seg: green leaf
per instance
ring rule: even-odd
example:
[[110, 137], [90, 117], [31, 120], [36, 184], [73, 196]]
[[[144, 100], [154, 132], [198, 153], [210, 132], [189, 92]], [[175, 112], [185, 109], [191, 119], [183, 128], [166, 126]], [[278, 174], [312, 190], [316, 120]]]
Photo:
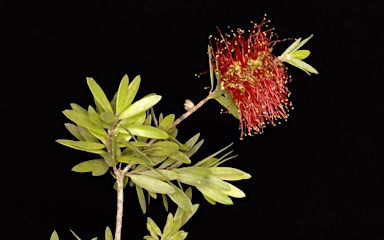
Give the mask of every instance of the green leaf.
[[152, 229], [156, 235], [161, 236], [162, 234], [161, 230], [160, 229], [154, 221], [149, 217], [147, 217], [147, 222], [152, 228]]
[[222, 149], [214, 153], [207, 157], [195, 164], [195, 166], [199, 166], [203, 164], [210, 159], [214, 157], [224, 151], [231, 146], [232, 146], [233, 143], [230, 144]]
[[83, 114], [87, 114], [87, 111], [82, 107], [75, 103], [71, 103], [70, 105], [73, 110], [79, 112]]
[[241, 190], [233, 185], [229, 183], [228, 184], [230, 187], [231, 188], [227, 191], [221, 191], [225, 194], [232, 197], [239, 198], [243, 198], [245, 197], [245, 193]]
[[184, 211], [181, 207], [177, 208], [174, 219], [176, 220], [180, 220], [181, 222], [181, 227], [186, 223], [187, 223], [192, 216], [196, 213], [199, 207], [199, 204], [194, 204], [192, 208], [192, 212], [188, 212]]
[[155, 169], [153, 170], [147, 170], [140, 172], [140, 174], [158, 179], [162, 181], [170, 181], [178, 179], [178, 173], [172, 170], [162, 169]]
[[144, 215], [146, 212], [146, 202], [144, 194], [143, 189], [137, 185], [135, 185], [137, 194], [138, 196], [139, 203], [142, 211]]
[[82, 240], [73, 232], [70, 228], [71, 233], [79, 240]]
[[173, 159], [174, 159], [183, 163], [190, 164], [191, 162], [191, 161], [183, 152], [179, 151], [175, 152], [168, 156]]
[[163, 205], [164, 205], [166, 211], [168, 212], [168, 203], [167, 198], [165, 194], [162, 194]]
[[219, 189], [217, 190], [224, 191], [229, 191], [230, 189], [229, 183], [226, 182], [216, 177], [212, 176], [209, 176], [206, 178], [209, 182], [209, 186], [212, 188]]
[[209, 64], [210, 77], [211, 83], [211, 90], [215, 89], [214, 88], [214, 82], [215, 84], [214, 77], [214, 71], [212, 63], [212, 50], [210, 46], [208, 44], [208, 48]]
[[131, 84], [129, 84], [128, 91], [128, 93], [125, 104], [124, 103], [125, 108], [124, 109], [129, 106], [130, 106], [134, 99], [137, 93], [141, 82], [141, 78], [139, 74], [138, 76], [135, 77]]
[[99, 104], [103, 111], [111, 112], [112, 114], [113, 110], [112, 107], [105, 94], [101, 88], [96, 82], [93, 78], [91, 78], [87, 77], [87, 83], [91, 91], [96, 103]]
[[81, 135], [79, 130], [77, 126], [71, 123], [66, 123], [64, 124], [67, 130], [77, 139], [81, 141], [84, 141], [85, 140], [83, 136]]
[[50, 240], [59, 240], [59, 237], [56, 231], [54, 230], [52, 234], [51, 235]]
[[134, 164], [138, 164], [149, 165], [152, 163], [149, 160], [144, 158], [132, 156], [126, 155], [119, 155], [121, 156], [117, 156], [117, 161], [120, 162]]
[[292, 56], [290, 57], [296, 58], [300, 60], [302, 60], [306, 58], [310, 55], [310, 51], [308, 50], [298, 50], [289, 55]]
[[93, 170], [92, 171], [92, 175], [95, 176], [101, 176], [105, 174], [109, 169], [109, 168], [108, 164], [104, 161], [98, 161], [94, 166]]
[[80, 133], [85, 140], [85, 141], [90, 142], [97, 142], [97, 143], [99, 142], [98, 138], [97, 138], [87, 129], [83, 127], [79, 126], [78, 127], [79, 133]]
[[113, 236], [111, 231], [109, 227], [107, 226], [105, 230], [105, 240], [113, 240]]
[[309, 75], [310, 75], [310, 73], [318, 74], [317, 70], [310, 65], [298, 59], [294, 58], [289, 58], [285, 60], [288, 63], [304, 71]]
[[169, 213], [167, 217], [167, 220], [165, 226], [163, 230], [163, 233], [162, 238], [167, 239], [167, 238], [171, 232], [173, 227], [173, 217], [171, 213]]
[[154, 192], [162, 194], [170, 194], [175, 192], [175, 189], [167, 183], [164, 182], [152, 177], [141, 175], [130, 175], [131, 180], [136, 184], [142, 188], [146, 189], [148, 191]]
[[65, 146], [75, 149], [88, 152], [100, 154], [104, 152], [102, 149], [104, 149], [105, 146], [103, 144], [94, 142], [79, 141], [67, 140], [63, 139], [59, 139], [55, 141]]
[[227, 205], [232, 205], [233, 203], [231, 199], [224, 193], [217, 189], [209, 186], [196, 186], [196, 187], [200, 192], [208, 197], [213, 200], [220, 203]]
[[81, 173], [86, 172], [92, 172], [95, 165], [98, 162], [102, 161], [102, 159], [95, 159], [91, 160], [85, 161], [76, 165], [71, 169], [72, 171]]
[[89, 106], [88, 109], [88, 114], [89, 118], [92, 122], [93, 123], [98, 126], [102, 128], [109, 129], [111, 126], [106, 123], [103, 121], [102, 120], [100, 114], [91, 106]]
[[174, 121], [175, 117], [175, 115], [174, 114], [170, 114], [166, 116], [160, 123], [158, 128], [166, 132], [167, 132], [172, 125]]
[[211, 175], [211, 171], [210, 169], [205, 167], [200, 167], [193, 166], [189, 167], [186, 167], [178, 169], [177, 168], [177, 172], [187, 172], [199, 175], [203, 177], [207, 177]]
[[201, 140], [196, 144], [192, 147], [191, 147], [189, 151], [185, 152], [185, 154], [189, 157], [190, 157], [197, 152], [200, 147], [201, 147], [204, 142], [204, 139]]
[[146, 152], [153, 156], [168, 156], [178, 151], [179, 148], [177, 144], [169, 141], [158, 141], [160, 142], [156, 142], [147, 148], [145, 151]]
[[116, 113], [117, 115], [121, 113], [128, 105], [127, 104], [128, 90], [129, 80], [128, 75], [125, 74], [122, 80], [121, 80], [117, 94], [116, 103]]
[[107, 123], [111, 124], [116, 122], [115, 115], [111, 112], [102, 112], [100, 115], [101, 120], [102, 120]]
[[101, 127], [92, 122], [88, 115], [84, 113], [73, 110], [64, 110], [63, 113], [66, 117], [78, 125], [86, 128], [100, 134], [106, 134], [105, 130]]
[[209, 185], [209, 181], [205, 178], [199, 175], [193, 173], [180, 171], [174, 170], [178, 172], [179, 176], [178, 175], [178, 180], [183, 183], [193, 186]]
[[152, 96], [145, 97], [135, 102], [127, 108], [119, 115], [119, 119], [124, 119], [129, 118], [136, 115], [141, 113], [144, 112], [152, 107], [160, 101], [161, 97], [160, 95], [150, 95]]
[[180, 207], [187, 212], [189, 212], [189, 213], [193, 211], [193, 207], [191, 201], [185, 193], [181, 190], [175, 186], [174, 185], [174, 189], [175, 191], [173, 193], [169, 194], [168, 195], [173, 202], [174, 202]]
[[191, 138], [184, 144], [186, 147], [190, 149], [192, 147], [193, 147], [199, 138], [200, 137], [200, 133], [195, 134], [192, 138]]
[[142, 125], [135, 125], [131, 124], [133, 125], [126, 125], [126, 130], [130, 131], [128, 132], [135, 136], [139, 136], [149, 138], [162, 139], [166, 139], [169, 137], [167, 133], [165, 132], [164, 131], [152, 126]]
[[167, 239], [168, 240], [182, 240], [186, 239], [186, 238], [188, 234], [188, 233], [182, 230], [180, 231], [179, 231], [174, 234]]
[[241, 170], [229, 167], [213, 167], [209, 168], [212, 173], [212, 175], [219, 178], [223, 180], [234, 181], [240, 180], [247, 179], [251, 178], [251, 175], [242, 171]]

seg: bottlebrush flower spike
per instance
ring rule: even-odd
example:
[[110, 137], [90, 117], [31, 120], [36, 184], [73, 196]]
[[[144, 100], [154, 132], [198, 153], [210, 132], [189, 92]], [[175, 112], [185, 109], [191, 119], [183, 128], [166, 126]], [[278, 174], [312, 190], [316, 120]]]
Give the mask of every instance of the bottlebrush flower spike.
[[[240, 123], [241, 136], [262, 133], [267, 124], [275, 125], [288, 118], [288, 111], [292, 108], [292, 104], [288, 98], [290, 94], [287, 85], [291, 80], [287, 73], [287, 68], [279, 58], [271, 53], [272, 48], [278, 40], [276, 35], [272, 29], [262, 30], [267, 22], [264, 18], [260, 24], [254, 24], [254, 28], [247, 34], [242, 30], [232, 31], [232, 35], [225, 34], [225, 38], [219, 29], [221, 39], [215, 38], [212, 42], [210, 39], [210, 50], [211, 64], [219, 82], [218, 84], [224, 95], [230, 98], [237, 109]], [[229, 106], [223, 106], [228, 109]]]

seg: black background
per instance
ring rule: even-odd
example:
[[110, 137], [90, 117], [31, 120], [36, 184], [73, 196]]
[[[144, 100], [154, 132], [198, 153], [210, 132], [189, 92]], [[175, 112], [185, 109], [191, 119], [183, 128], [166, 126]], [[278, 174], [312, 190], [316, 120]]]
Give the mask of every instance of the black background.
[[[226, 163], [253, 174], [251, 179], [236, 183], [248, 196], [243, 199], [234, 199], [234, 206], [209, 205], [196, 190], [193, 200], [201, 203], [200, 209], [184, 228], [189, 234], [187, 239], [384, 239], [383, 202], [381, 197], [383, 190], [383, 95], [383, 39], [381, 35], [383, 24], [380, 7], [368, 1], [230, 1], [122, 1], [112, 4], [100, 2], [69, 4], [32, 1], [28, 3], [14, 0], [12, 4], [1, 8], [1, 79], [2, 83], [1, 120], [3, 129], [2, 140], [2, 199], [6, 201], [2, 206], [2, 238], [13, 239], [48, 239], [53, 230], [57, 230], [62, 239], [74, 239], [68, 231], [72, 228], [83, 240], [98, 236], [101, 240], [106, 226], [114, 227], [116, 198], [111, 176], [94, 177], [69, 171], [76, 164], [94, 156], [64, 147], [53, 141], [59, 138], [71, 138], [63, 124], [69, 121], [60, 113], [74, 102], [86, 107], [94, 102], [84, 79], [91, 76], [100, 84], [109, 97], [113, 96], [123, 75], [128, 74], [131, 79], [140, 74], [142, 82], [138, 97], [154, 92], [164, 96], [154, 111], [179, 115], [183, 113], [183, 103], [186, 98], [196, 102], [205, 97], [208, 91], [203, 88], [210, 85], [208, 76], [197, 78], [193, 75], [208, 69], [207, 48], [209, 35], [217, 35], [216, 25], [226, 33], [227, 27], [247, 29], [253, 28], [250, 21], [260, 22], [266, 12], [280, 38], [315, 36], [305, 47], [313, 52], [307, 61], [319, 71], [319, 75], [309, 77], [301, 71], [289, 66], [293, 81], [290, 85], [294, 107], [287, 122], [277, 127], [268, 127], [264, 134], [239, 140], [238, 122], [232, 116], [220, 114], [220, 105], [212, 100], [179, 126], [179, 140], [185, 141], [199, 131], [205, 140], [202, 150], [193, 160], [197, 160], [233, 142], [238, 158]], [[134, 189], [126, 189], [124, 216], [123, 239], [141, 239], [147, 232], [145, 225], [147, 215], [151, 217], [163, 227], [166, 215], [160, 199], [152, 202], [145, 217], [141, 214]], [[277, 56], [291, 43], [285, 42], [275, 46], [274, 52]]]

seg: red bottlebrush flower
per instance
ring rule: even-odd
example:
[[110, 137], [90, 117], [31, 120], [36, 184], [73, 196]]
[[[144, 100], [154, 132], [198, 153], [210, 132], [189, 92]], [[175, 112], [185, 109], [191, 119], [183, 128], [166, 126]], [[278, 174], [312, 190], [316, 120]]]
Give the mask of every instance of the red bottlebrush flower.
[[254, 28], [246, 34], [240, 29], [230, 35], [223, 36], [219, 29], [221, 39], [214, 38], [214, 45], [210, 40], [212, 60], [211, 63], [216, 73], [220, 75], [221, 79], [221, 89], [226, 91], [230, 95], [232, 102], [236, 105], [239, 112], [241, 135], [250, 135], [261, 133], [267, 124], [275, 125], [282, 119], [286, 120], [288, 117], [288, 112], [292, 105], [288, 98], [290, 94], [287, 85], [290, 81], [286, 67], [278, 57], [272, 54], [272, 48], [278, 40], [272, 29], [262, 30], [266, 22], [265, 19], [259, 24], [254, 24]]

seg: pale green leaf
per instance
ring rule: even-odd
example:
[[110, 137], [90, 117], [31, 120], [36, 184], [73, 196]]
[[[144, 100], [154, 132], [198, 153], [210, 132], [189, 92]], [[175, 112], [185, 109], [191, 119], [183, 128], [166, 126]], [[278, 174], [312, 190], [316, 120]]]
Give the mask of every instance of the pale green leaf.
[[127, 104], [128, 91], [129, 79], [127, 74], [126, 73], [120, 83], [117, 94], [116, 99], [116, 113], [117, 115], [121, 113], [128, 105]]
[[203, 177], [207, 177], [211, 175], [211, 171], [210, 169], [205, 167], [200, 167], [192, 166], [190, 167], [185, 167], [178, 169], [177, 168], [177, 172], [187, 172], [191, 173], [196, 174]]
[[216, 152], [207, 157], [195, 164], [195, 166], [199, 166], [203, 164], [210, 159], [214, 157], [224, 151], [231, 146], [232, 146], [233, 143], [231, 143], [231, 144]]
[[204, 139], [200, 140], [197, 144], [193, 145], [193, 147], [191, 147], [189, 151], [185, 152], [185, 154], [189, 157], [190, 157], [197, 152], [200, 147], [201, 147], [204, 142]]
[[136, 115], [141, 113], [144, 112], [152, 107], [160, 101], [161, 97], [160, 95], [153, 95], [151, 96], [145, 97], [135, 102], [127, 108], [119, 115], [119, 119], [124, 119], [129, 118]]
[[141, 82], [141, 78], [139, 74], [138, 76], [135, 77], [131, 84], [129, 84], [128, 91], [128, 96], [126, 97], [126, 101], [124, 105], [125, 106], [124, 109], [126, 109], [126, 107], [130, 106], [134, 99], [137, 93]]
[[86, 128], [100, 134], [106, 134], [105, 130], [101, 127], [93, 123], [87, 114], [73, 110], [64, 110], [63, 113], [66, 117], [78, 125]]
[[113, 240], [113, 236], [111, 231], [109, 227], [107, 226], [105, 230], [105, 240]]
[[126, 130], [133, 135], [142, 137], [160, 139], [166, 139], [169, 137], [167, 133], [165, 132], [164, 131], [152, 126], [142, 125], [137, 125], [129, 124], [131, 125], [126, 125]]
[[99, 104], [103, 111], [111, 112], [112, 114], [113, 110], [112, 107], [110, 103], [105, 94], [101, 88], [96, 82], [93, 78], [89, 78], [88, 76], [87, 81], [87, 83], [91, 91], [96, 103]]
[[71, 169], [72, 171], [81, 173], [86, 172], [92, 172], [93, 169], [96, 163], [102, 161], [102, 159], [95, 159], [91, 160], [85, 161], [76, 165]]
[[139, 157], [132, 156], [126, 155], [119, 155], [121, 156], [117, 156], [117, 161], [120, 162], [134, 164], [139, 164], [148, 165], [152, 163], [147, 159]]
[[144, 194], [143, 189], [136, 184], [135, 187], [136, 187], [136, 191], [137, 193], [140, 206], [143, 213], [144, 215], [146, 212], [146, 202]]
[[175, 152], [168, 156], [173, 159], [174, 159], [183, 163], [190, 164], [191, 162], [191, 161], [183, 152], [179, 151]]
[[310, 75], [310, 73], [318, 74], [317, 70], [310, 65], [298, 59], [294, 58], [290, 58], [286, 60], [285, 61], [294, 66], [304, 71], [309, 75]]
[[209, 168], [212, 173], [212, 175], [219, 178], [223, 180], [234, 181], [240, 180], [247, 179], [251, 178], [251, 175], [238, 169], [233, 168], [229, 167], [213, 167]]
[[56, 231], [54, 230], [52, 234], [51, 235], [50, 240], [59, 240], [59, 237]]
[[147, 217], [147, 222], [152, 228], [152, 229], [156, 235], [161, 236], [162, 234], [161, 230], [160, 229], [154, 221], [149, 217]]
[[298, 50], [289, 55], [292, 56], [290, 57], [296, 58], [300, 60], [302, 60], [306, 58], [310, 55], [310, 51], [308, 50]]
[[90, 142], [99, 142], [98, 138], [97, 138], [86, 128], [79, 126], [78, 127], [79, 133], [80, 133], [85, 140], [85, 141]]
[[162, 194], [170, 194], [175, 192], [175, 189], [167, 183], [164, 182], [152, 177], [141, 175], [130, 175], [131, 180], [136, 184], [142, 188], [147, 189], [145, 190], [150, 191]]
[[171, 233], [173, 226], [173, 217], [171, 213], [169, 213], [167, 217], [167, 220], [163, 230], [162, 238], [167, 239], [167, 238]]
[[185, 193], [181, 190], [175, 186], [174, 185], [175, 192], [174, 192], [168, 195], [173, 202], [174, 202], [180, 207], [187, 212], [191, 212], [193, 211], [193, 207], [191, 201]]
[[155, 156], [168, 156], [173, 153], [177, 152], [179, 148], [177, 144], [169, 141], [158, 141], [153, 144], [146, 149], [145, 152], [148, 152], [150, 155]]
[[106, 123], [107, 123], [111, 124], [116, 122], [115, 115], [111, 112], [102, 112], [100, 115], [101, 120], [102, 120]]
[[178, 173], [172, 170], [164, 169], [156, 169], [152, 170], [147, 170], [140, 172], [140, 174], [158, 179], [162, 181], [170, 181], [178, 179], [179, 176]]
[[88, 109], [88, 114], [89, 118], [92, 122], [93, 123], [98, 126], [102, 128], [109, 129], [111, 126], [106, 123], [103, 121], [102, 120], [100, 114], [91, 106], [89, 106]]
[[174, 234], [167, 239], [168, 240], [182, 240], [186, 239], [186, 238], [188, 234], [188, 233], [182, 230], [180, 231], [179, 231]]
[[102, 150], [105, 146], [103, 144], [94, 142], [79, 141], [67, 140], [63, 139], [59, 139], [55, 141], [65, 146], [75, 149], [88, 152], [95, 153], [99, 154], [105, 152]]
[[81, 240], [80, 236], [79, 238], [70, 228], [71, 233], [75, 236], [77, 240]]
[[196, 186], [197, 189], [203, 194], [213, 200], [220, 203], [227, 205], [232, 205], [233, 203], [232, 201], [226, 194], [219, 190], [215, 188], [208, 186]]
[[80, 132], [78, 128], [79, 127], [71, 123], [66, 123], [64, 124], [67, 130], [77, 139], [81, 141], [85, 141], [84, 137], [80, 134]]
[[158, 128], [166, 132], [167, 132], [172, 125], [174, 121], [175, 117], [175, 115], [174, 114], [170, 114], [168, 115], [163, 119], [161, 121]]
[[211, 188], [215, 188], [221, 191], [229, 191], [230, 189], [229, 183], [228, 183], [224, 181], [219, 178], [213, 176], [209, 176], [206, 178], [209, 182], [209, 184], [208, 184]]
[[167, 198], [165, 194], [162, 194], [162, 198], [164, 207], [167, 212], [168, 212], [168, 203]]
[[87, 114], [87, 112], [84, 108], [79, 105], [75, 103], [71, 103], [70, 105], [73, 110], [79, 112], [83, 114]]
[[108, 164], [104, 161], [98, 161], [94, 166], [94, 167], [92, 171], [92, 175], [95, 176], [100, 176], [105, 174], [109, 169], [109, 168]]
[[232, 197], [239, 198], [243, 198], [245, 197], [245, 193], [241, 190], [233, 185], [229, 183], [228, 184], [230, 188], [228, 191], [221, 191], [225, 194]]
[[178, 177], [178, 181], [193, 186], [209, 185], [209, 181], [205, 178], [199, 175], [193, 173], [180, 171], [174, 170], [177, 171], [179, 175]]
[[186, 147], [190, 149], [192, 147], [193, 147], [199, 138], [200, 137], [200, 133], [195, 134], [192, 138], [191, 138], [184, 144]]

